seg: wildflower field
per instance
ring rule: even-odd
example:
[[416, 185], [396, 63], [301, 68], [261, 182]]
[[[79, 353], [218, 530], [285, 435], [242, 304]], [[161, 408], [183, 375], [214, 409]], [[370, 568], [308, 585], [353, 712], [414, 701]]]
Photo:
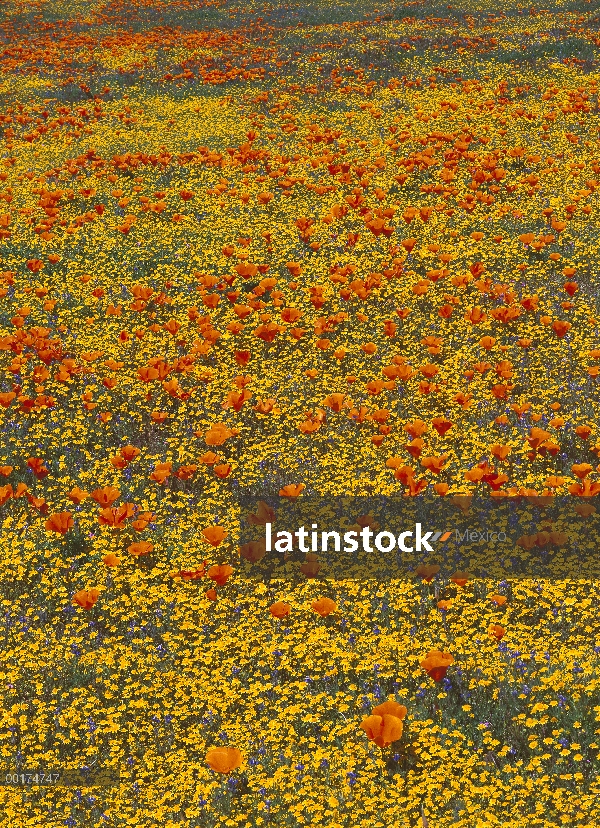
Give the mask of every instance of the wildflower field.
[[[600, 4], [558, 0], [546, 9], [478, 0], [278, 3], [224, 0], [5, 0], [0, 7], [0, 650], [0, 828], [295, 826], [394, 828], [600, 825], [600, 575], [594, 567], [600, 524], [599, 145]], [[350, 504], [344, 516], [357, 531], [387, 527], [369, 508], [374, 499], [453, 512], [464, 529], [474, 502], [514, 506], [527, 516], [522, 532], [507, 517], [505, 541], [470, 545], [470, 553], [528, 562], [519, 572], [447, 567], [435, 552], [409, 558], [410, 570], [387, 573], [296, 548], [274, 555], [264, 546], [267, 522], [277, 531], [281, 512]], [[82, 771], [81, 784], [56, 784], [40, 774]], [[451, 523], [441, 525], [448, 551], [464, 553]]]

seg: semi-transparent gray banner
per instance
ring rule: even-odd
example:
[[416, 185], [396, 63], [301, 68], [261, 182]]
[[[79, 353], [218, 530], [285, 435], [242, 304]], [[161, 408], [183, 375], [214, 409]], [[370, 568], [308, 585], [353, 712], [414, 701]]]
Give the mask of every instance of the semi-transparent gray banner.
[[241, 516], [239, 544], [242, 570], [251, 578], [266, 579], [298, 575], [313, 578], [396, 578], [420, 576], [451, 577], [464, 572], [468, 577], [501, 578], [517, 577], [594, 579], [600, 576], [599, 554], [600, 518], [594, 499], [574, 496], [493, 498], [480, 496], [354, 497], [323, 498], [289, 487], [284, 495], [256, 490], [236, 493]]

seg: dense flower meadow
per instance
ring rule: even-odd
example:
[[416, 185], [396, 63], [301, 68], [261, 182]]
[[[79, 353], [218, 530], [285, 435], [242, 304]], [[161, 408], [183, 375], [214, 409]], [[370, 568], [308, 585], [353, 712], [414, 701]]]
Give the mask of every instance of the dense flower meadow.
[[[399, 828], [592, 826], [600, 824], [600, 618], [595, 557], [600, 486], [599, 136], [600, 22], [597, 2], [558, 0], [548, 8], [478, 2], [233, 3], [229, 0], [5, 0], [0, 10], [0, 687], [0, 825], [38, 828], [280, 826]], [[448, 504], [465, 520], [473, 497], [528, 508], [529, 529], [508, 539], [508, 555], [571, 563], [540, 578], [532, 571], [488, 577], [442, 567], [432, 553], [395, 578], [329, 564], [318, 552], [269, 557], [261, 532], [279, 518], [273, 503], [335, 502], [343, 496]], [[85, 769], [113, 772], [112, 785], [6, 784], [7, 775]], [[384, 524], [362, 511], [346, 515], [357, 530]]]

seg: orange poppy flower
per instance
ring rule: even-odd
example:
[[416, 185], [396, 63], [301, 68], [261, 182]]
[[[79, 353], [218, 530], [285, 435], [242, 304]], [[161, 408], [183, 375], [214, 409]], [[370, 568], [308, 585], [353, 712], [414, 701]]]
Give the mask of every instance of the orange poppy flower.
[[285, 265], [292, 276], [297, 279], [302, 271], [302, 267], [300, 263], [296, 262], [289, 262]]
[[139, 514], [136, 520], [132, 522], [132, 527], [138, 532], [142, 531], [147, 528], [148, 524], [153, 521], [155, 517], [152, 513], [148, 512], [143, 513]]
[[291, 610], [291, 606], [283, 601], [280, 601], [273, 604], [269, 607], [269, 611], [274, 618], [281, 619], [286, 617], [290, 614]]
[[403, 730], [403, 722], [398, 716], [387, 714], [380, 715], [373, 714], [361, 722], [360, 728], [364, 730], [368, 738], [380, 747], [387, 747], [401, 738]]
[[239, 547], [240, 556], [244, 559], [251, 563], [255, 563], [261, 560], [266, 553], [266, 543], [264, 539], [261, 540], [249, 542]]
[[7, 408], [16, 397], [16, 394], [13, 392], [5, 392], [0, 394], [0, 405]]
[[311, 603], [311, 608], [322, 617], [326, 617], [336, 611], [338, 605], [332, 600], [325, 597], [321, 597]]
[[82, 608], [88, 610], [92, 608], [97, 601], [101, 591], [97, 588], [92, 588], [87, 590], [80, 590], [73, 595], [73, 602]]
[[80, 489], [79, 486], [75, 486], [69, 493], [67, 496], [68, 498], [78, 505], [88, 498], [91, 493], [84, 491], [84, 489]]
[[251, 352], [248, 350], [241, 350], [239, 351], [235, 351], [234, 356], [235, 360], [237, 364], [243, 366], [247, 365], [250, 360], [251, 356]]
[[116, 487], [110, 486], [105, 486], [105, 487], [96, 489], [91, 493], [91, 497], [100, 505], [104, 507], [111, 506], [120, 496], [121, 492]]
[[246, 401], [248, 401], [253, 396], [252, 392], [245, 388], [243, 391], [230, 391], [222, 403], [222, 408], [225, 409], [232, 407], [236, 412], [240, 411]]
[[315, 431], [318, 431], [321, 427], [322, 421], [318, 419], [313, 421], [311, 414], [306, 421], [305, 419], [298, 427], [304, 434], [311, 434]]
[[172, 468], [172, 462], [167, 462], [165, 463], [158, 463], [149, 477], [152, 480], [162, 485], [168, 479], [171, 474]]
[[575, 432], [582, 440], [587, 440], [591, 434], [592, 430], [588, 425], [582, 425], [575, 428]]
[[72, 514], [66, 511], [65, 512], [55, 513], [51, 514], [45, 524], [46, 530], [55, 532], [62, 535], [66, 534], [74, 525]]
[[188, 480], [192, 478], [196, 472], [198, 468], [196, 464], [194, 464], [181, 466], [176, 473], [176, 477], [181, 480]]
[[229, 464], [221, 464], [213, 466], [213, 470], [216, 476], [222, 479], [226, 478], [232, 471], [232, 466]]
[[268, 322], [268, 323], [259, 325], [253, 332], [254, 335], [262, 339], [264, 342], [269, 343], [273, 342], [277, 335], [285, 329], [273, 322]]
[[427, 432], [428, 428], [427, 424], [423, 420], [417, 419], [412, 422], [408, 422], [404, 427], [404, 431], [411, 435], [414, 438], [419, 438], [423, 434]]
[[505, 629], [501, 625], [495, 624], [491, 624], [488, 629], [488, 634], [492, 637], [494, 637], [497, 641], [501, 640], [505, 633]]
[[116, 455], [110, 458], [110, 462], [113, 467], [119, 470], [124, 470], [128, 466], [127, 462], [124, 458], [119, 455]]
[[439, 373], [439, 369], [437, 365], [433, 364], [426, 364], [421, 366], [419, 370], [426, 378], [430, 379], [435, 376]]
[[567, 332], [572, 328], [571, 323], [561, 320], [556, 320], [552, 323], [552, 327], [555, 333], [559, 338], [563, 338]]
[[426, 582], [431, 582], [435, 576], [440, 570], [440, 566], [433, 564], [419, 564], [415, 570], [415, 574], [419, 576]]
[[295, 498], [299, 496], [305, 488], [305, 484], [288, 484], [279, 491], [279, 495], [283, 497], [291, 498]]
[[532, 233], [527, 233], [525, 234], [521, 234], [518, 238], [522, 243], [526, 245], [531, 245], [534, 241], [536, 236]]
[[107, 555], [103, 556], [102, 560], [106, 566], [110, 567], [114, 567], [120, 564], [120, 559], [113, 553], [108, 553]]
[[511, 453], [512, 448], [508, 445], [495, 444], [491, 446], [490, 451], [492, 455], [500, 460], [505, 460], [507, 456]]
[[468, 572], [458, 571], [451, 576], [450, 580], [458, 586], [464, 587], [471, 577]]
[[588, 517], [597, 512], [596, 508], [590, 504], [583, 504], [575, 507], [576, 513], [583, 517]]
[[493, 396], [497, 399], [506, 399], [512, 390], [514, 386], [505, 384], [495, 384], [491, 390]]
[[219, 446], [225, 443], [226, 440], [235, 435], [238, 431], [231, 429], [231, 430], [222, 423], [217, 423], [212, 425], [206, 433], [205, 438], [206, 445], [213, 446]]
[[406, 716], [408, 711], [406, 707], [390, 699], [373, 708], [372, 715], [380, 716], [391, 715], [403, 720]]
[[213, 452], [208, 451], [199, 458], [199, 462], [208, 465], [212, 465], [218, 461], [218, 456]]
[[270, 398], [263, 400], [259, 400], [257, 404], [252, 409], [256, 411], [261, 414], [267, 414], [272, 412], [279, 413], [279, 409], [275, 408], [275, 404], [276, 402], [274, 398]]
[[281, 312], [281, 317], [283, 321], [292, 324], [296, 322], [302, 315], [302, 311], [298, 310], [297, 308], [291, 307], [285, 307]]
[[300, 566], [300, 570], [307, 578], [316, 577], [321, 568], [321, 566], [318, 561], [317, 555], [313, 553], [307, 553], [305, 562]]
[[482, 480], [485, 474], [484, 470], [480, 467], [476, 467], [469, 470], [464, 473], [464, 477], [466, 481], [473, 482], [478, 482]]
[[166, 323], [162, 325], [163, 329], [172, 335], [176, 335], [179, 330], [181, 326], [175, 319], [171, 319]]
[[175, 572], [170, 573], [170, 577], [179, 577], [185, 580], [199, 580], [203, 578], [206, 572], [206, 561], [204, 561], [202, 565], [191, 570], [182, 570]]
[[249, 305], [234, 304], [233, 310], [238, 317], [243, 320], [253, 312], [253, 310]]
[[214, 547], [216, 547], [228, 536], [228, 531], [222, 526], [215, 525], [215, 526], [206, 527], [202, 532], [203, 537]]
[[405, 445], [406, 450], [412, 457], [417, 458], [419, 457], [425, 444], [423, 439], [416, 438], [409, 443]]
[[153, 547], [153, 543], [146, 541], [139, 541], [133, 543], [128, 546], [127, 551], [132, 555], [136, 557], [142, 556], [148, 554], [152, 551]]
[[248, 515], [247, 518], [248, 522], [252, 525], [264, 525], [269, 522], [274, 524], [275, 520], [275, 513], [273, 508], [263, 501], [258, 501], [256, 512]]
[[214, 588], [210, 588], [205, 592], [205, 596], [208, 600], [215, 601], [216, 601], [217, 597], [217, 593], [215, 589]]
[[583, 484], [573, 484], [568, 487], [569, 494], [579, 497], [594, 497], [600, 494], [600, 483], [593, 483], [587, 479], [584, 479]]
[[571, 468], [573, 472], [580, 480], [585, 478], [593, 469], [591, 465], [587, 463], [582, 463], [580, 464], [574, 464]]
[[491, 350], [496, 343], [496, 338], [489, 336], [484, 336], [480, 341], [480, 345], [486, 350]]
[[487, 315], [481, 308], [477, 307], [473, 307], [466, 312], [464, 318], [473, 325], [480, 324], [487, 319]]
[[498, 606], [503, 606], [507, 601], [507, 597], [503, 595], [495, 594], [488, 597], [490, 601]]
[[141, 453], [140, 449], [131, 445], [126, 445], [119, 450], [121, 455], [125, 461], [129, 463], [135, 459]]
[[432, 425], [439, 435], [443, 437], [452, 427], [453, 423], [444, 417], [437, 417], [432, 420]]
[[26, 484], [22, 483], [18, 483], [13, 495], [14, 498], [18, 498], [23, 496], [28, 492], [28, 488]]
[[227, 564], [225, 565], [214, 565], [209, 568], [207, 575], [210, 579], [214, 581], [217, 586], [224, 586], [227, 582], [230, 576], [234, 573], [234, 568]]
[[327, 396], [323, 401], [323, 405], [329, 408], [333, 411], [337, 413], [341, 412], [346, 396], [342, 393], [334, 393]]
[[537, 449], [547, 440], [552, 436], [549, 432], [537, 427], [532, 427], [530, 430], [530, 434], [526, 438], [529, 444], [532, 449]]
[[41, 459], [32, 457], [27, 460], [27, 465], [33, 472], [36, 478], [40, 480], [47, 476], [50, 473], [48, 468], [44, 465], [44, 461]]
[[239, 749], [231, 747], [219, 747], [208, 750], [205, 757], [205, 760], [213, 771], [223, 774], [229, 773], [233, 770], [242, 767], [242, 756]]
[[49, 508], [45, 498], [38, 498], [28, 493], [27, 495], [28, 502], [36, 509], [45, 515], [48, 514]]
[[250, 262], [243, 262], [235, 266], [235, 270], [241, 277], [245, 279], [252, 278], [258, 273], [258, 267], [254, 263]]
[[151, 382], [155, 380], [159, 377], [159, 373], [157, 369], [153, 367], [147, 366], [143, 366], [137, 370], [138, 377], [142, 382], [147, 383]]
[[403, 485], [407, 486], [414, 478], [414, 469], [407, 465], [403, 465], [395, 469], [394, 474], [394, 478], [400, 481]]
[[125, 522], [128, 518], [132, 517], [135, 512], [134, 504], [128, 503], [117, 507], [108, 507], [101, 510], [98, 517], [98, 521], [100, 525], [110, 526], [115, 529], [120, 529], [125, 526]]
[[432, 650], [428, 654], [420, 663], [420, 665], [434, 681], [439, 682], [445, 677], [448, 667], [453, 663], [454, 657], [449, 653], [436, 650]]
[[438, 456], [421, 457], [420, 464], [434, 474], [440, 474], [449, 456], [444, 454], [444, 455]]

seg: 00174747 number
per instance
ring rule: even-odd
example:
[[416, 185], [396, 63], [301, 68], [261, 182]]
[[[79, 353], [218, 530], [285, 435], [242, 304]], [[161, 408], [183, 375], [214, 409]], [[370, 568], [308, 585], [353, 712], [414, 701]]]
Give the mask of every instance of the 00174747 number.
[[0, 786], [40, 786], [51, 785], [65, 787], [86, 787], [97, 786], [102, 787], [118, 785], [120, 781], [119, 771], [115, 769], [87, 768], [45, 771], [35, 770], [16, 770], [0, 771]]
[[22, 771], [20, 772], [8, 772], [0, 775], [0, 783], [4, 785], [15, 785], [19, 786], [30, 785], [35, 785], [58, 784], [62, 773], [50, 771], [46, 772], [36, 771]]

